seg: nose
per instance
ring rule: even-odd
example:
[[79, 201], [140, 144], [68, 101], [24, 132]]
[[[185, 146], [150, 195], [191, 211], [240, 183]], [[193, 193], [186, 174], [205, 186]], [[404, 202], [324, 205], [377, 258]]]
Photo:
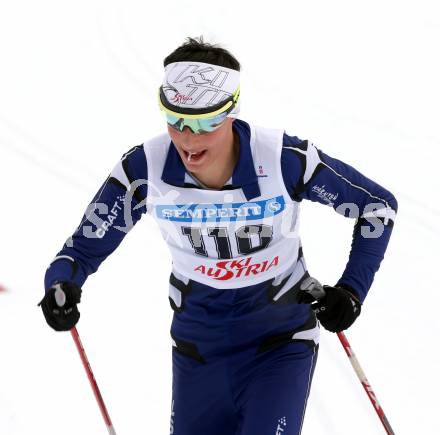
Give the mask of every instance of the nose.
[[198, 139], [198, 135], [194, 134], [191, 129], [190, 127], [186, 126], [185, 127], [179, 134], [179, 142], [183, 147], [185, 150], [191, 152], [194, 147], [197, 147]]
[[183, 129], [182, 131], [181, 129], [181, 133], [186, 136], [190, 135], [194, 135], [194, 133], [192, 129], [188, 126], [184, 126]]

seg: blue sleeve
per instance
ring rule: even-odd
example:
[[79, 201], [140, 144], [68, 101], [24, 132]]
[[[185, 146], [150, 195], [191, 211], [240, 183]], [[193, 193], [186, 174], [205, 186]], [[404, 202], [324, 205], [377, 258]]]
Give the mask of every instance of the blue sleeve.
[[355, 218], [355, 222], [349, 258], [344, 271], [337, 284], [347, 286], [355, 291], [362, 302], [365, 298], [383, 258], [390, 238], [397, 210], [397, 202], [394, 196], [387, 190], [365, 176], [349, 165], [339, 160], [332, 158], [316, 148], [313, 144], [285, 134], [283, 140], [283, 147], [281, 161], [283, 177], [287, 189], [292, 199], [299, 202], [306, 199], [332, 207], [335, 211], [346, 217]]
[[147, 183], [147, 164], [143, 146], [142, 145], [133, 148], [123, 156], [101, 187], [87, 208], [82, 220], [75, 232], [66, 242], [49, 266], [45, 275], [45, 290], [49, 289], [56, 281], [69, 281], [74, 282], [81, 287], [89, 275], [97, 271], [100, 265], [119, 245], [125, 236], [146, 211]]

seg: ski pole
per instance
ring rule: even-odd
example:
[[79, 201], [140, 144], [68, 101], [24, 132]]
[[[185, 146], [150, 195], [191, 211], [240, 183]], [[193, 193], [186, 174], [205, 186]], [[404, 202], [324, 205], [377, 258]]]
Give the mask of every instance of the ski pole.
[[117, 435], [114, 429], [103, 399], [96, 381], [89, 362], [86, 355], [84, 348], [82, 344], [76, 327], [73, 327], [70, 331], [78, 351], [85, 370], [101, 412], [110, 435]]
[[388, 435], [394, 435], [394, 432], [378, 400], [361, 367], [359, 362], [348, 341], [344, 333], [340, 331], [337, 335], [349, 359], [351, 364], [355, 371], [374, 408], [382, 423]]
[[[383, 425], [388, 435], [395, 435], [386, 416], [378, 400], [361, 367], [359, 362], [350, 345], [343, 331], [336, 333], [349, 359], [351, 364], [355, 371], [373, 406]], [[325, 291], [322, 285], [315, 279], [311, 277], [307, 277], [301, 284], [300, 289], [308, 293], [317, 301], [325, 297]]]

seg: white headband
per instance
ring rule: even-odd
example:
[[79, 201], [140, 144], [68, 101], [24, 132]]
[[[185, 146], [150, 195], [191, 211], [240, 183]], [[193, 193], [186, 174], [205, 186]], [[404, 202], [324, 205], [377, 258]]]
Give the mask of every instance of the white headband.
[[[232, 96], [237, 90], [239, 86], [240, 73], [238, 71], [221, 66], [198, 62], [185, 61], [168, 64], [165, 68], [165, 75], [162, 88], [168, 102], [174, 106], [181, 108], [189, 108], [198, 109], [213, 106]], [[232, 113], [238, 113], [238, 106]]]

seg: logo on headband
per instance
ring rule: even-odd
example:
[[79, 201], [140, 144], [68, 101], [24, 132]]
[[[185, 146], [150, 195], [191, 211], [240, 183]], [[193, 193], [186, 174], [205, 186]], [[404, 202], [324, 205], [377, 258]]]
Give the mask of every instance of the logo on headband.
[[176, 105], [185, 104], [190, 104], [189, 101], [190, 101], [194, 98], [180, 94], [177, 92], [171, 100], [170, 102]]
[[165, 69], [165, 78], [162, 88], [168, 101], [172, 104], [180, 107], [203, 108], [216, 105], [231, 97], [238, 88], [239, 84], [239, 72], [225, 67], [197, 62], [176, 62], [168, 65]]
[[[229, 74], [227, 71], [221, 69], [217, 70], [210, 66], [206, 67], [201, 67], [197, 65], [188, 65], [184, 70], [180, 72], [177, 77], [172, 80], [171, 83], [181, 83], [187, 81], [193, 84], [200, 85], [210, 85], [214, 87], [221, 88], [225, 82]], [[209, 74], [212, 77], [208, 77]]]

